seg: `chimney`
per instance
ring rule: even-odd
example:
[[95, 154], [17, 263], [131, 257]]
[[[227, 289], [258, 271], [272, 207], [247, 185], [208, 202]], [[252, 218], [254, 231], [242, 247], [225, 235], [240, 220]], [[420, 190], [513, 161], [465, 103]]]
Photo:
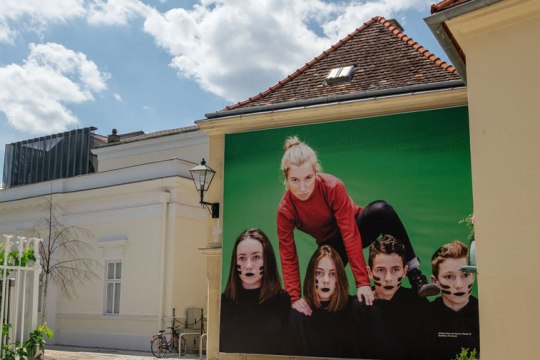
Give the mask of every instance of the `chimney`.
[[117, 129], [112, 129], [112, 134], [107, 136], [107, 143], [115, 143], [120, 141], [120, 137], [121, 136], [117, 135]]
[[399, 30], [403, 32], [404, 30], [400, 23], [395, 19], [387, 19], [388, 22], [392, 23], [392, 25], [394, 25]]

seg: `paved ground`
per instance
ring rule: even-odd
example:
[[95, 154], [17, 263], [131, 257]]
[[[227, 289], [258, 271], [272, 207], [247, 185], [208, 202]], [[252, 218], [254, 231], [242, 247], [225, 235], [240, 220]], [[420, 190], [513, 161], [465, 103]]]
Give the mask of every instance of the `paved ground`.
[[[45, 353], [45, 360], [100, 360], [98, 359], [111, 360], [115, 359], [118, 360], [122, 359], [129, 360], [141, 360], [156, 359], [150, 351], [146, 352], [128, 351], [109, 349], [73, 347], [53, 345], [47, 345]], [[189, 353], [179, 359], [199, 359], [198, 354], [191, 354]], [[178, 359], [178, 353], [170, 353], [163, 358], [168, 359]]]

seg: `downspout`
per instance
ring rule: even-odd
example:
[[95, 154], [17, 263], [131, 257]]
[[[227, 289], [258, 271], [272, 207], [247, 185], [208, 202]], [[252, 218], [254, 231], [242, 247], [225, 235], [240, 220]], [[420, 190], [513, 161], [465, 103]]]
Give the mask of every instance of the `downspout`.
[[160, 201], [162, 204], [161, 233], [160, 262], [160, 275], [158, 303], [159, 307], [158, 318], [157, 322], [158, 330], [162, 329], [163, 322], [162, 324], [164, 309], [164, 300], [165, 278], [165, 271], [166, 253], [165, 251], [167, 235], [167, 227], [168, 205], [171, 199], [171, 195], [169, 191], [165, 191], [160, 194]]

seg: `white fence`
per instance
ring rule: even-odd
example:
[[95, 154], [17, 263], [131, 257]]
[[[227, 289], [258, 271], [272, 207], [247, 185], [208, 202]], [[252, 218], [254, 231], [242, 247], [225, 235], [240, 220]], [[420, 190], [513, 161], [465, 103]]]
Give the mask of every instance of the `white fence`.
[[[39, 255], [39, 243], [41, 239], [8, 235], [4, 235], [4, 241], [0, 243], [0, 254], [3, 250], [3, 258], [0, 258], [0, 325], [8, 323], [12, 325], [8, 334], [10, 342], [21, 342], [25, 340], [28, 333], [37, 327], [39, 288], [39, 277], [41, 270]], [[26, 261], [29, 250], [33, 249], [34, 260]], [[7, 343], [7, 337], [2, 335], [2, 344]]]

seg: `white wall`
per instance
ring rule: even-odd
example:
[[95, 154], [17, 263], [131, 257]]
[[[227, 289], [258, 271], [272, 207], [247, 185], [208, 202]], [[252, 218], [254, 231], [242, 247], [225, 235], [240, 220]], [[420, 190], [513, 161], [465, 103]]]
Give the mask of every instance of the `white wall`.
[[[0, 190], [0, 233], [24, 234], [39, 218], [47, 215], [47, 198], [58, 207], [58, 221], [67, 226], [77, 226], [88, 230], [92, 235], [80, 237], [89, 245], [89, 257], [95, 260], [97, 277], [76, 285], [76, 296], [69, 298], [60, 291], [49, 298], [49, 322], [56, 336], [48, 343], [128, 349], [149, 350], [149, 337], [167, 324], [174, 307], [178, 317], [184, 318], [186, 309], [190, 307], [206, 308], [206, 271], [205, 260], [199, 249], [206, 244], [206, 222], [209, 215], [198, 203], [199, 199], [189, 172], [192, 162], [181, 159], [165, 160], [168, 155], [158, 151], [145, 158], [134, 145], [148, 149], [149, 144], [140, 141], [129, 144], [131, 149], [122, 149], [122, 144], [115, 146], [114, 163], [124, 165], [137, 158], [143, 162], [149, 159], [159, 160], [145, 165], [135, 165], [78, 177], [8, 189]], [[122, 273], [120, 311], [119, 315], [105, 315], [105, 265], [107, 260], [122, 260]], [[172, 136], [158, 146], [171, 149], [175, 155], [204, 156], [208, 153], [207, 137], [191, 133], [188, 140], [181, 136]]]

